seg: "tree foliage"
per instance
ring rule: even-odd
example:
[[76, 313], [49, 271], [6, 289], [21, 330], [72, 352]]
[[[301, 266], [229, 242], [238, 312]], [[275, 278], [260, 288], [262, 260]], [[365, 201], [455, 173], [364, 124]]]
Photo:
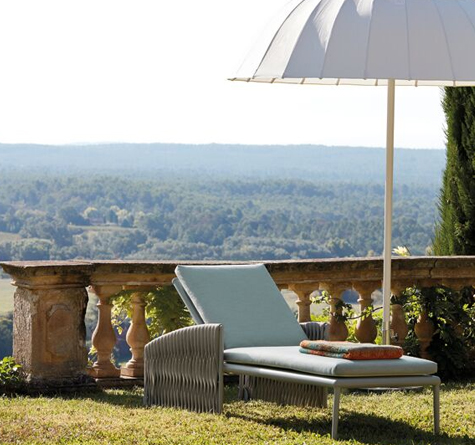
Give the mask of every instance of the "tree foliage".
[[447, 160], [439, 202], [440, 221], [436, 227], [434, 243], [434, 254], [439, 255], [475, 255], [475, 87], [466, 87], [464, 88], [446, 88], [443, 103], [443, 108], [446, 116], [447, 124], [446, 134], [447, 138]]
[[[136, 259], [191, 260], [273, 260], [378, 255], [382, 249], [384, 187], [380, 184], [332, 183], [277, 179], [217, 179], [177, 178], [136, 180], [105, 175], [71, 176], [37, 174], [25, 175], [18, 172], [11, 172], [0, 176], [0, 260]], [[413, 254], [423, 254], [432, 241], [436, 193], [433, 187], [410, 186], [406, 184], [395, 188], [394, 221], [394, 242], [409, 246]]]
[[4, 315], [0, 315], [0, 357], [11, 356], [12, 354], [12, 342], [13, 320], [13, 312], [10, 312]]

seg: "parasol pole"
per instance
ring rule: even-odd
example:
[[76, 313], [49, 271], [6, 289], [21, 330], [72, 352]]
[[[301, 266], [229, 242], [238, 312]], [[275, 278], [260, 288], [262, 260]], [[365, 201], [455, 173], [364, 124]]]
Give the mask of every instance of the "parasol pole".
[[385, 187], [384, 230], [383, 270], [383, 321], [382, 334], [383, 344], [390, 345], [390, 310], [391, 288], [391, 259], [392, 245], [391, 241], [392, 237], [392, 210], [393, 188], [394, 141], [394, 121], [395, 99], [395, 79], [388, 79], [388, 85], [387, 108], [387, 128], [386, 151], [386, 166]]

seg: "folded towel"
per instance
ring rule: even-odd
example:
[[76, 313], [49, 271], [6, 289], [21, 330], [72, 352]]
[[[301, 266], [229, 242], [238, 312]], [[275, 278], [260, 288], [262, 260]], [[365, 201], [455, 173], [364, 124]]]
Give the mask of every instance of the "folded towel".
[[300, 352], [310, 354], [328, 357], [349, 359], [350, 360], [367, 360], [390, 359], [395, 359], [400, 358], [403, 354], [403, 350], [400, 346], [384, 345], [377, 345], [369, 343], [356, 343], [340, 341], [331, 341], [319, 340], [315, 341], [305, 340], [300, 343]]

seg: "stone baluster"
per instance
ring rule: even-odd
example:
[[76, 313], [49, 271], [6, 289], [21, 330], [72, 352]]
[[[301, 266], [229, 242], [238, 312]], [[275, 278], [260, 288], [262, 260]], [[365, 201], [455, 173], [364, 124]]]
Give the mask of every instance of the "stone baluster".
[[[364, 343], [374, 343], [377, 336], [377, 331], [376, 324], [370, 312], [369, 314], [365, 315], [358, 319], [355, 334], [359, 342]], [[375, 281], [366, 281], [364, 282], [357, 282], [353, 283], [353, 287], [359, 294], [358, 302], [360, 305], [362, 315], [368, 307], [372, 306], [373, 301], [372, 298], [372, 292], [380, 286], [379, 282]]]
[[[445, 286], [450, 288], [455, 291], [460, 292], [466, 287], [471, 285], [465, 280], [450, 279], [446, 279], [441, 283]], [[460, 324], [459, 322], [452, 322], [451, 325], [455, 332], [457, 336], [462, 337], [463, 335], [463, 328]]]
[[[399, 346], [403, 346], [408, 333], [408, 326], [405, 317], [403, 306], [397, 303], [391, 305], [391, 317], [390, 321], [391, 339], [391, 344]], [[399, 297], [404, 290], [411, 285], [409, 282], [393, 281], [391, 287], [391, 291], [394, 296]]]
[[146, 304], [144, 299], [148, 292], [148, 291], [141, 290], [133, 293], [131, 299], [132, 308], [133, 308], [132, 320], [126, 336], [127, 343], [130, 347], [132, 357], [121, 369], [121, 376], [123, 377], [142, 378], [144, 374], [144, 346], [150, 341], [150, 337], [146, 323], [145, 314], [145, 308]]
[[[462, 290], [464, 288], [471, 285], [471, 283], [466, 280], [454, 279], [447, 278], [449, 279], [445, 279], [441, 280], [441, 284], [453, 290], [458, 292]], [[433, 282], [432, 285], [436, 285]]]
[[327, 291], [330, 295], [330, 323], [328, 336], [330, 341], [345, 341], [348, 336], [348, 330], [346, 324], [342, 321], [338, 319], [338, 316], [342, 314], [342, 309], [337, 307], [338, 303], [342, 300], [342, 295], [344, 291], [351, 288], [351, 284], [344, 282], [338, 282], [321, 282], [319, 286], [320, 290]]
[[[435, 330], [434, 323], [429, 319], [427, 311], [423, 310], [419, 316], [417, 321], [414, 327], [414, 331], [419, 342], [420, 348], [420, 355], [422, 358], [431, 359], [431, 355], [428, 353], [428, 349], [431, 343]], [[441, 279], [441, 284], [450, 288], [456, 291], [460, 291], [463, 287], [467, 285], [467, 281], [458, 279], [448, 278]], [[432, 280], [427, 279], [418, 281], [419, 288], [436, 286], [438, 284]], [[458, 329], [455, 325], [453, 329]]]
[[105, 286], [95, 285], [97, 286], [90, 286], [99, 299], [97, 304], [98, 310], [98, 318], [97, 325], [92, 336], [92, 343], [97, 352], [97, 359], [88, 373], [95, 378], [116, 378], [120, 376], [120, 370], [114, 366], [111, 360], [112, 355], [112, 351], [116, 343], [116, 336], [111, 323], [111, 314], [112, 306], [110, 303], [110, 297], [122, 290], [122, 287], [117, 285], [113, 286]]
[[[420, 355], [422, 358], [431, 359], [431, 357], [428, 351], [428, 347], [430, 346], [435, 329], [434, 323], [429, 318], [427, 310], [423, 308], [414, 326], [414, 332], [418, 340], [420, 348]], [[438, 284], [429, 279], [421, 279], [417, 281], [417, 286], [421, 289], [431, 287]]]
[[288, 289], [291, 290], [297, 294], [298, 298], [296, 302], [298, 306], [298, 321], [302, 323], [311, 321], [311, 303], [310, 296], [314, 291], [318, 289], [318, 283], [296, 283], [288, 285]]
[[432, 340], [432, 337], [435, 331], [434, 325], [432, 321], [428, 318], [428, 314], [426, 310], [423, 310], [419, 316], [416, 323], [414, 327], [414, 331], [419, 342], [420, 348], [420, 356], [423, 358], [430, 359], [431, 357], [427, 350]]

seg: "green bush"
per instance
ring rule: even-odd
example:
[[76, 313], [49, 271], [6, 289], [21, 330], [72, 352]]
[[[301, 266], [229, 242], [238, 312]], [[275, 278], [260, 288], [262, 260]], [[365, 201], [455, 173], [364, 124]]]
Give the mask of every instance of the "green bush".
[[0, 362], [0, 393], [14, 393], [22, 387], [24, 380], [23, 374], [20, 365], [16, 363], [13, 357], [4, 357]]
[[426, 311], [434, 326], [435, 330], [428, 352], [432, 359], [438, 363], [438, 374], [444, 379], [460, 379], [470, 372], [473, 365], [470, 360], [470, 353], [475, 347], [475, 306], [473, 297], [474, 291], [473, 287], [468, 287], [459, 292], [443, 286], [417, 288], [413, 287], [406, 289], [401, 296], [403, 301], [408, 321], [409, 331], [405, 344], [405, 350], [412, 355], [419, 356], [419, 346], [414, 331], [414, 327], [421, 312]]
[[[152, 339], [163, 334], [193, 324], [190, 315], [174, 288], [170, 286], [165, 286], [149, 292], [145, 297], [145, 312], [148, 329]], [[113, 325], [117, 327], [119, 334], [122, 332], [122, 327], [125, 321], [132, 318], [132, 310], [131, 297], [134, 291], [127, 290], [119, 293], [112, 298], [113, 309], [112, 314], [112, 319]]]

